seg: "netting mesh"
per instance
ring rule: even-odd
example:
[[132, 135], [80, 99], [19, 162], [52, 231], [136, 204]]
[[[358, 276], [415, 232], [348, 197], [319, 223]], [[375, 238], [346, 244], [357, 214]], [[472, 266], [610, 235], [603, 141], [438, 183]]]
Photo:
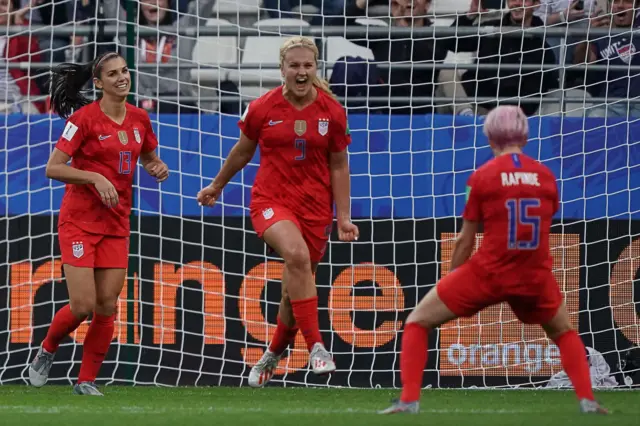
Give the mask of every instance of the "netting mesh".
[[[638, 90], [639, 58], [632, 29], [635, 10], [632, 1], [585, 1], [581, 10], [561, 2], [506, 1], [482, 3], [487, 9], [477, 13], [478, 2], [427, 0], [291, 2], [262, 0], [16, 1], [9, 16], [7, 2], [0, 2], [0, 97], [2, 142], [0, 268], [5, 280], [0, 287], [0, 383], [26, 381], [26, 368], [54, 315], [68, 300], [57, 241], [57, 218], [64, 185], [45, 178], [43, 167], [65, 123], [49, 112], [46, 81], [49, 67], [64, 61], [85, 62], [108, 50], [121, 52], [134, 72], [134, 102], [149, 111], [160, 142], [158, 153], [173, 173], [160, 187], [139, 168], [135, 184], [130, 266], [120, 299], [114, 341], [100, 376], [106, 382], [167, 385], [240, 385], [262, 354], [275, 328], [283, 264], [257, 238], [246, 215], [259, 156], [226, 187], [221, 201], [212, 211], [200, 208], [195, 193], [214, 177], [238, 137], [236, 122], [247, 103], [281, 83], [278, 48], [290, 34], [308, 34], [319, 46], [318, 72], [347, 106], [353, 143], [349, 149], [352, 187], [352, 213], [364, 237], [354, 244], [338, 243], [334, 235], [316, 275], [322, 334], [339, 367], [329, 380], [306, 372], [308, 357], [302, 335], [277, 369], [275, 383], [363, 387], [398, 386], [399, 346], [404, 319], [425, 293], [448, 271], [454, 235], [459, 229], [466, 180], [474, 169], [492, 157], [481, 130], [484, 114], [499, 103], [519, 104], [530, 118], [531, 133], [527, 153], [552, 168], [557, 177], [562, 200], [551, 240], [554, 268], [573, 322], [587, 345], [603, 354], [614, 375], [628, 348], [640, 344], [637, 292], [640, 224]], [[538, 328], [521, 325], [505, 304], [443, 326], [432, 338], [425, 382], [437, 386], [544, 386], [550, 376], [560, 370], [559, 353]], [[51, 381], [68, 383], [76, 378], [87, 322], [60, 346]]]

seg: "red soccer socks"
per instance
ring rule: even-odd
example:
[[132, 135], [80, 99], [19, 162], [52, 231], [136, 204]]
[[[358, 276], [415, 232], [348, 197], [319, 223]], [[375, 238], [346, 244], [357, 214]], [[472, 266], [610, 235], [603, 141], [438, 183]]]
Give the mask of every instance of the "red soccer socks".
[[555, 339], [555, 343], [558, 347], [560, 352], [562, 366], [574, 387], [577, 396], [579, 400], [585, 399], [594, 400], [594, 398], [591, 381], [589, 365], [586, 356], [586, 349], [582, 341], [575, 330], [571, 330], [564, 333]]
[[114, 329], [115, 314], [110, 316], [105, 316], [94, 314], [86, 336], [83, 347], [83, 354], [81, 366], [78, 378], [78, 383], [91, 382], [95, 381], [110, 346], [113, 337]]
[[406, 403], [418, 401], [420, 398], [424, 369], [427, 361], [428, 339], [428, 330], [416, 323], [409, 323], [405, 325], [401, 346], [400, 364], [402, 388], [401, 401]]
[[297, 325], [291, 328], [282, 322], [279, 316], [277, 318], [277, 327], [269, 347], [269, 351], [279, 356], [286, 350], [289, 345], [293, 343], [295, 338], [298, 331]]
[[50, 353], [54, 353], [56, 352], [61, 341], [68, 335], [79, 327], [85, 319], [84, 317], [80, 319], [72, 314], [69, 303], [67, 304], [56, 313], [53, 320], [48, 329], [47, 335], [42, 344], [44, 350]]
[[311, 351], [313, 347], [316, 343], [323, 343], [319, 328], [318, 315], [318, 299], [317, 296], [301, 300], [291, 301], [294, 317], [298, 326], [304, 337], [309, 351]]

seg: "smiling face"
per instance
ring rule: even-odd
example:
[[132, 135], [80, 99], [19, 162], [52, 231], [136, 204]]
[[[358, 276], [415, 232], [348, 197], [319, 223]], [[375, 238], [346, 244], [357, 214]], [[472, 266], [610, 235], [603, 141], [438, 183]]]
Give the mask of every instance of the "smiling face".
[[616, 26], [623, 27], [628, 27], [632, 25], [635, 11], [634, 10], [634, 3], [637, 3], [637, 1], [631, 0], [613, 0], [611, 7], [611, 11], [613, 15], [613, 21]]
[[129, 94], [131, 84], [131, 80], [129, 70], [125, 60], [119, 56], [107, 59], [99, 65], [101, 69], [98, 72], [98, 77], [94, 78], [94, 83], [96, 87], [102, 90], [105, 95], [117, 98], [126, 98]]
[[317, 69], [316, 57], [315, 53], [311, 48], [303, 46], [298, 46], [287, 49], [282, 60], [281, 69], [287, 91], [292, 94], [295, 98], [303, 99], [310, 95], [313, 87], [313, 82], [316, 77]]
[[146, 20], [148, 25], [154, 25], [159, 23], [163, 21], [167, 14], [167, 10], [169, 7], [169, 0], [141, 0], [140, 5], [141, 10], [142, 14]]
[[507, 0], [507, 4], [512, 20], [517, 23], [520, 23], [531, 18], [536, 10], [539, 6], [539, 0]]

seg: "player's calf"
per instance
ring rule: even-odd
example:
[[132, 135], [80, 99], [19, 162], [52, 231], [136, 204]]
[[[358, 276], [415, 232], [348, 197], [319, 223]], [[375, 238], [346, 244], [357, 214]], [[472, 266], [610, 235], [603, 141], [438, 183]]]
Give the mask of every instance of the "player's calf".
[[29, 368], [29, 379], [32, 386], [37, 387], [41, 387], [45, 385], [48, 379], [49, 373], [52, 366], [55, 354], [47, 352], [41, 345], [36, 355]]

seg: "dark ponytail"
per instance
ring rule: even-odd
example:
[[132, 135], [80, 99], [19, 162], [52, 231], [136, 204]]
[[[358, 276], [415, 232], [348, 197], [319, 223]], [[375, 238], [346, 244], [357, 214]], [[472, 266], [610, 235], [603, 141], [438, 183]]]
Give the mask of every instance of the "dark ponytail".
[[85, 64], [62, 63], [51, 70], [52, 74], [49, 81], [51, 98], [50, 99], [52, 110], [56, 112], [59, 116], [66, 119], [76, 110], [92, 102], [93, 101], [85, 96], [88, 90], [83, 90], [84, 85], [95, 77], [99, 78], [102, 67], [106, 60], [121, 56], [114, 52], [108, 52], [98, 57], [92, 62]]

